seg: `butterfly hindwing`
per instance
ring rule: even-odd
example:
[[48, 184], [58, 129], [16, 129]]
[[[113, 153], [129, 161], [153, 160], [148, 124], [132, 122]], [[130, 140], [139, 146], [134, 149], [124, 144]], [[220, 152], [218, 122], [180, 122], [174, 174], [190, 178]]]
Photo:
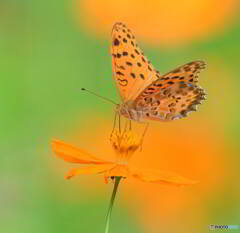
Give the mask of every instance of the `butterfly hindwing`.
[[197, 80], [199, 72], [205, 67], [205, 63], [202, 61], [195, 61], [184, 65], [162, 76], [155, 81], [143, 90], [141, 94], [138, 96], [134, 102], [135, 109], [141, 110], [144, 114], [144, 119], [160, 120], [167, 121], [181, 118], [186, 117], [188, 112], [196, 111], [196, 106], [200, 104], [202, 100], [204, 100], [206, 95], [203, 89], [197, 85], [198, 80]]
[[112, 44], [111, 48], [112, 58], [112, 65], [113, 75], [116, 81], [117, 87], [119, 88], [120, 94], [124, 102], [135, 99], [149, 84], [160, 77], [159, 72], [155, 70], [153, 66], [144, 55], [142, 51], [137, 44], [135, 37], [132, 33], [130, 29], [128, 29], [126, 25], [122, 23], [117, 23], [113, 26], [112, 33]]

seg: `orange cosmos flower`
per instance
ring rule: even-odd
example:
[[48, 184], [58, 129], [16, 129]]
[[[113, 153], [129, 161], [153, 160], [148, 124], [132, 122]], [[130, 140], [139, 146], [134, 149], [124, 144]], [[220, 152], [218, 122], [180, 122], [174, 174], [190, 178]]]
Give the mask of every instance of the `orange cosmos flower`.
[[177, 186], [194, 184], [197, 182], [183, 177], [172, 172], [153, 170], [139, 170], [129, 166], [128, 163], [129, 160], [132, 156], [141, 146], [142, 140], [138, 140], [131, 130], [125, 130], [121, 132], [115, 129], [111, 135], [110, 141], [115, 152], [116, 156], [116, 161], [106, 161], [102, 159], [96, 157], [90, 154], [85, 151], [74, 146], [70, 145], [58, 140], [52, 140], [52, 148], [56, 155], [62, 159], [68, 162], [73, 163], [86, 164], [90, 164], [90, 166], [78, 168], [71, 169], [68, 173], [65, 178], [69, 179], [77, 175], [84, 174], [103, 174], [107, 184], [108, 178], [113, 178], [120, 177], [124, 178], [131, 177], [138, 179], [145, 182], [159, 183], [164, 184], [177, 185]]

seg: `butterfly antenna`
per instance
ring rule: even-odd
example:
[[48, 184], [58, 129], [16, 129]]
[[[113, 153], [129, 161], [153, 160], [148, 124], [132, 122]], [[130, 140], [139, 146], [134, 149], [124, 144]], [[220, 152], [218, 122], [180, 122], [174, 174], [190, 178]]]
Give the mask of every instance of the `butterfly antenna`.
[[82, 91], [85, 91], [100, 98], [112, 103], [112, 104], [117, 105], [117, 103], [116, 103], [110, 99], [107, 98], [97, 94], [84, 88], [81, 88]]

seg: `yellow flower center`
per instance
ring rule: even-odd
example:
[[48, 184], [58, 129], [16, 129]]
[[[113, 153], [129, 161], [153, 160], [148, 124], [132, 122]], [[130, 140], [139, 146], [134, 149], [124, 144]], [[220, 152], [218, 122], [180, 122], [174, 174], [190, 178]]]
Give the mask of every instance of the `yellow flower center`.
[[139, 140], [138, 141], [136, 137], [131, 130], [119, 132], [118, 130], [114, 130], [112, 134], [111, 133], [110, 141], [114, 150], [116, 154], [117, 161], [116, 162], [120, 164], [127, 164], [128, 161], [135, 151], [137, 151], [141, 144]]

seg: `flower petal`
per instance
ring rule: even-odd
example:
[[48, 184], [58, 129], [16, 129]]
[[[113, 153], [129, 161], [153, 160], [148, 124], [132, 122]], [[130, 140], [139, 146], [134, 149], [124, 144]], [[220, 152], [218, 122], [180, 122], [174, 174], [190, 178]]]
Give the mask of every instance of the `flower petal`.
[[135, 178], [142, 180], [140, 181], [148, 182], [165, 184], [174, 185], [178, 186], [195, 184], [198, 182], [183, 177], [175, 173], [166, 171], [150, 170], [152, 171], [142, 171], [134, 170], [134, 172], [132, 172], [132, 176]]
[[102, 173], [107, 171], [111, 169], [116, 165], [112, 163], [110, 164], [103, 164], [93, 165], [88, 167], [78, 168], [71, 169], [65, 177], [67, 179], [69, 179], [73, 177], [74, 176], [84, 174], [93, 174]]
[[83, 150], [58, 140], [52, 140], [52, 149], [56, 154], [59, 157], [64, 160], [68, 162], [74, 163], [89, 164], [108, 164], [109, 162], [99, 159], [91, 155]]

